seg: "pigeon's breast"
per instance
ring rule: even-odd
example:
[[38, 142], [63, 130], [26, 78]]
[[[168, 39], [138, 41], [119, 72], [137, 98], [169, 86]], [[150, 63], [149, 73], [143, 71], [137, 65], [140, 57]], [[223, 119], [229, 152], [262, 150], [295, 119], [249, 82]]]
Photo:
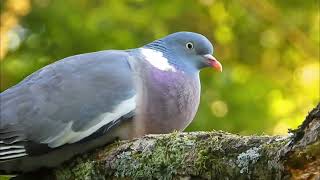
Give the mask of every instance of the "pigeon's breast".
[[137, 130], [138, 134], [163, 133], [168, 133], [177, 130], [182, 130], [186, 128], [193, 119], [198, 108], [200, 96], [200, 83], [198, 74], [188, 74], [182, 71], [166, 71], [153, 67], [146, 63], [142, 72], [140, 72], [143, 80], [140, 84], [139, 91], [139, 111], [137, 117]]

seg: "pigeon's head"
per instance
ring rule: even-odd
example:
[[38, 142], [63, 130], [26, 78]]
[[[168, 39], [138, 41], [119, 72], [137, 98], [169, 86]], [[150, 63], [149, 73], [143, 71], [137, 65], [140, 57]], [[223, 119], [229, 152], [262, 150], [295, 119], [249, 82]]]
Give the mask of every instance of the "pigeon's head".
[[178, 32], [169, 35], [163, 38], [153, 42], [148, 45], [155, 49], [165, 54], [169, 54], [170, 60], [172, 64], [185, 64], [187, 67], [199, 70], [206, 67], [212, 67], [221, 72], [222, 70], [222, 66], [218, 60], [212, 55], [214, 51], [211, 42], [204, 36], [200, 34], [191, 32]]

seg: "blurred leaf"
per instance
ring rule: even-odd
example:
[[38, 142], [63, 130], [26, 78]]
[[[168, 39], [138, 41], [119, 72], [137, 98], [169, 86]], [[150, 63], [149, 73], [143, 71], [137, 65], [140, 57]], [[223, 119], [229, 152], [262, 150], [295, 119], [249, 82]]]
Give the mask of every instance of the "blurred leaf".
[[319, 102], [319, 48], [320, 44], [319, 31], [319, 1], [315, 0], [305, 1], [295, 0], [290, 2], [273, 0], [268, 1], [242, 0], [237, 1], [227, 0], [168, 0], [158, 1], [136, 0], [111, 0], [107, 1], [97, 0], [79, 0], [75, 1], [55, 0], [4, 0], [0, 2], [1, 18], [1, 67], [1, 92], [20, 81], [25, 77], [40, 68], [59, 59], [76, 54], [108, 49], [126, 49], [138, 47], [155, 39], [177, 31], [195, 31], [205, 35], [215, 44], [215, 55], [222, 63], [224, 67], [224, 73], [216, 73], [209, 69], [201, 72], [202, 90], [201, 104], [195, 120], [187, 130], [206, 130], [219, 129], [243, 134], [256, 133], [281, 134], [286, 133], [288, 128], [295, 128], [303, 119], [308, 110]]

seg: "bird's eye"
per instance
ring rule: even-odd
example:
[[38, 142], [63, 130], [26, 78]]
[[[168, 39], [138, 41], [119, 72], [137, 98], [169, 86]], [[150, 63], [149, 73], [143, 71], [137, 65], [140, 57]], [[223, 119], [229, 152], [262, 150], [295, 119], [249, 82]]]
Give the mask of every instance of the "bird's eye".
[[186, 47], [189, 49], [193, 49], [194, 45], [193, 47], [193, 43], [189, 42], [186, 44]]

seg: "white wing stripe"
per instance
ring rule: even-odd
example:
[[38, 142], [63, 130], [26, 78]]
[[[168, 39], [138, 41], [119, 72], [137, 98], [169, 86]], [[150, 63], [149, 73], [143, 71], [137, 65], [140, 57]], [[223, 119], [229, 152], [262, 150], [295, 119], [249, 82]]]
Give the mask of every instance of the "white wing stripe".
[[7, 154], [11, 154], [24, 153], [25, 151], [25, 149], [19, 149], [17, 150], [12, 150], [8, 151], [0, 152], [0, 156], [7, 155]]
[[58, 135], [47, 140], [45, 141], [47, 142], [49, 147], [54, 148], [68, 143], [68, 144], [76, 142], [86, 137], [87, 137], [95, 132], [100, 128], [109, 123], [118, 119], [122, 116], [130, 112], [136, 108], [136, 95], [124, 101], [123, 101], [118, 105], [116, 106], [112, 112], [107, 112], [100, 115], [96, 118], [91, 121], [95, 122], [99, 122], [97, 124], [83, 131], [76, 132], [72, 130], [72, 125], [73, 121], [66, 125], [65, 129], [58, 134]]
[[19, 153], [21, 154], [7, 155], [9, 156], [0, 157], [0, 160], [5, 160], [19, 157], [25, 156], [28, 154], [24, 153]]
[[24, 146], [2, 146], [4, 147], [0, 147], [0, 152], [1, 150], [14, 149], [21, 149], [22, 148], [23, 150]]

